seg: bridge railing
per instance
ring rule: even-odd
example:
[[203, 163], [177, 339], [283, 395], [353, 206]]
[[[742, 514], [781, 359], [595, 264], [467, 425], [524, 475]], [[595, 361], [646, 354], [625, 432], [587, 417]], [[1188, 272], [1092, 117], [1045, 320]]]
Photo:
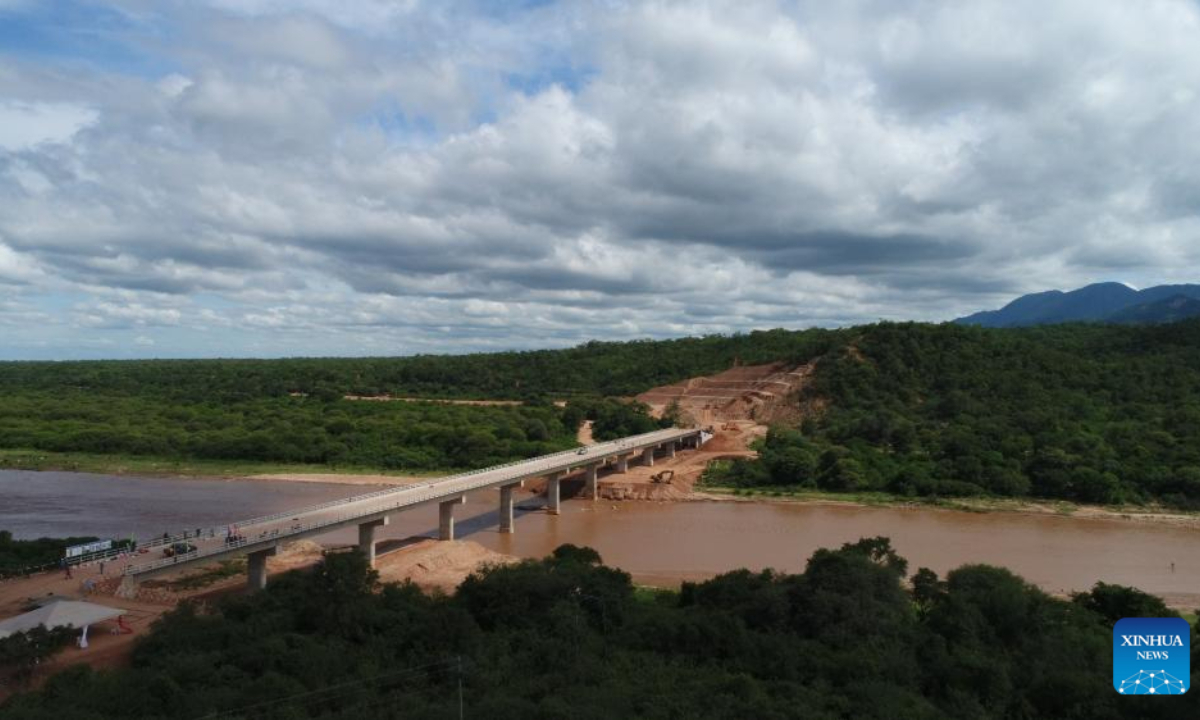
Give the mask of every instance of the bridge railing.
[[367, 512], [345, 514], [306, 523], [300, 523], [290, 528], [282, 530], [278, 528], [268, 531], [262, 531], [256, 535], [240, 537], [236, 540], [209, 548], [196, 547], [193, 551], [158, 560], [125, 567], [125, 574], [134, 575], [165, 567], [177, 565], [181, 562], [189, 563], [208, 557], [220, 555], [252, 545], [284, 539], [305, 534], [324, 528], [353, 522], [365, 516], [402, 508], [443, 497], [447, 494], [445, 489], [425, 488], [423, 492], [415, 493], [383, 506], [370, 508]]
[[157, 536], [149, 540], [136, 542], [134, 547], [115, 547], [111, 549], [72, 557], [64, 557], [61, 562], [73, 566], [87, 566], [101, 561], [106, 562], [143, 551], [189, 541], [205, 535], [212, 537], [218, 531], [214, 528], [200, 528], [200, 534], [181, 534], [164, 536]]
[[[410, 490], [412, 485], [399, 487], [391, 487], [367, 493], [329, 501], [319, 504], [289, 511], [284, 511], [237, 522], [232, 524], [236, 526], [250, 526], [262, 524], [342, 505], [347, 505]], [[554, 458], [574, 456], [578, 454], [578, 449], [570, 449], [534, 458], [523, 459], [436, 479], [436, 483], [446, 483], [537, 461], [549, 460]], [[634, 445], [652, 435], [668, 433], [672, 435], [683, 435], [695, 431], [689, 430], [678, 430], [671, 433], [669, 428], [632, 436], [593, 447], [603, 447], [610, 444], [619, 443], [616, 449], [628, 444]], [[179, 538], [176, 542], [187, 539]], [[170, 543], [162, 542], [163, 546]]]
[[[127, 566], [126, 573], [137, 574], [151, 570], [220, 554], [265, 540], [290, 537], [333, 525], [340, 525], [356, 519], [386, 511], [410, 506], [448, 495], [469, 492], [500, 482], [530, 474], [529, 469], [476, 483], [465, 482], [485, 473], [491, 473], [534, 463], [554, 465], [553, 460], [578, 456], [578, 449], [570, 449], [535, 458], [520, 460], [479, 469], [439, 479], [427, 485], [394, 487], [330, 501], [316, 505], [277, 513], [232, 523], [233, 527], [245, 528], [341, 506], [346, 507], [368, 501], [393, 496], [398, 498], [397, 502], [315, 522], [303, 523], [281, 533], [278, 528], [260, 534], [254, 539], [247, 538], [233, 541], [210, 549], [197, 547], [194, 551], [147, 563]], [[600, 450], [599, 454], [644, 444], [649, 444], [694, 433], [696, 430], [662, 429], [590, 447]], [[138, 547], [149, 549], [203, 538], [204, 532], [200, 537], [179, 535], [148, 542]], [[228, 537], [227, 531], [208, 528], [208, 538]], [[646, 443], [653, 436], [656, 440]]]

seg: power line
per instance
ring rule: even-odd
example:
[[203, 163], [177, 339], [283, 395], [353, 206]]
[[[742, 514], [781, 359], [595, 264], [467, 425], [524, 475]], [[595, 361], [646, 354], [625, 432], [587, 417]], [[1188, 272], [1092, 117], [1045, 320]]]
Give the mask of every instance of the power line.
[[218, 711], [203, 716], [198, 720], [208, 720], [250, 712], [255, 713], [291, 703], [297, 700], [310, 704], [332, 700], [344, 693], [364, 685], [382, 680], [396, 679], [416, 675], [431, 669], [449, 666], [452, 661], [442, 661], [382, 674], [358, 680], [341, 683], [316, 690], [285, 696], [262, 702], [230, 709]]

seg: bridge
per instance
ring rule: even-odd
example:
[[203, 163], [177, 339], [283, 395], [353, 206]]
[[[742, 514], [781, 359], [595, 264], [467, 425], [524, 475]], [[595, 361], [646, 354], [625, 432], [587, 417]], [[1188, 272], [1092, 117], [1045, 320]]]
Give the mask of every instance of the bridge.
[[454, 540], [454, 509], [465, 502], [467, 492], [499, 488], [499, 532], [513, 533], [514, 507], [513, 491], [528, 480], [546, 478], [546, 506], [549, 513], [558, 514], [561, 506], [560, 483], [567, 475], [582, 470], [584, 482], [583, 498], [596, 499], [598, 471], [608, 465], [618, 473], [625, 473], [631, 458], [652, 466], [658, 453], [672, 458], [678, 448], [698, 447], [711, 436], [703, 430], [671, 428], [473, 471], [431, 481], [376, 491], [312, 506], [236, 522], [222, 528], [202, 528], [174, 536], [168, 535], [140, 545], [138, 550], [180, 550], [167, 557], [126, 566], [120, 594], [131, 597], [140, 581], [194, 566], [243, 555], [248, 557], [248, 579], [251, 590], [266, 587], [266, 558], [275, 555], [283, 543], [320, 535], [351, 526], [358, 526], [358, 547], [374, 566], [377, 529], [388, 524], [390, 515], [416, 507], [437, 503], [439, 508], [439, 540]]

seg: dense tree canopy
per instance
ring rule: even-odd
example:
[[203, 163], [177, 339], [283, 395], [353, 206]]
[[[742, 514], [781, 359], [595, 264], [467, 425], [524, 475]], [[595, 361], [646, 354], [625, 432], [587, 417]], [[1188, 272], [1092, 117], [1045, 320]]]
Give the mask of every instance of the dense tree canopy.
[[576, 399], [569, 402], [564, 414], [564, 423], [577, 428], [584, 419], [592, 421], [592, 429], [594, 440], [605, 441], [650, 432], [674, 424], [672, 417], [656, 420], [649, 415], [649, 408], [641, 403], [608, 398], [600, 399]]
[[[408, 358], [20, 363], [0, 363], [0, 448], [346, 465], [412, 470], [477, 466], [569, 447], [579, 422], [591, 418], [598, 440], [657, 428], [641, 407], [612, 401], [659, 385], [722, 370], [736, 363], [816, 362], [809, 387], [791, 401], [804, 411], [804, 422], [772, 429], [760, 460], [717, 469], [709, 480], [740, 486], [785, 485], [839, 491], [875, 490], [915, 496], [1031, 496], [1103, 503], [1162, 501], [1184, 508], [1200, 508], [1200, 320], [1152, 327], [1072, 325], [1012, 330], [925, 324], [883, 324], [840, 330], [774, 331], [654, 342], [592, 343], [567, 350]], [[347, 401], [343, 394], [380, 394], [525, 399], [523, 406], [489, 407]], [[570, 398], [566, 409], [549, 401]]]
[[78, 391], [50, 392], [38, 391], [0, 399], [0, 447], [126, 455], [286, 462], [412, 470], [477, 467], [564, 449], [574, 445], [575, 429], [561, 422], [559, 409], [552, 406], [467, 406], [432, 403], [370, 402], [293, 397], [217, 401], [165, 400], [144, 395], [95, 395]]
[[[431, 470], [478, 467], [572, 447], [579, 422], [593, 419], [597, 438], [606, 439], [660, 427], [639, 407], [602, 399], [606, 395], [626, 395], [689, 375], [717, 371], [737, 361], [765, 362], [778, 356], [802, 361], [827, 350], [834, 333], [775, 331], [656, 342], [592, 343], [568, 350], [398, 358], [0, 363], [0, 448], [210, 460], [283, 462], [403, 470]], [[522, 406], [480, 406], [343, 400], [343, 395], [381, 396], [525, 400]], [[573, 398], [572, 406], [562, 411], [548, 398]]]
[[[454, 596], [426, 596], [409, 584], [375, 587], [375, 576], [358, 553], [332, 555], [314, 572], [285, 576], [258, 595], [226, 599], [208, 614], [186, 605], [163, 619], [136, 648], [132, 668], [101, 672], [75, 667], [54, 678], [40, 692], [17, 696], [0, 709], [6, 720], [99, 720], [107, 718], [458, 718], [460, 676], [465, 716], [496, 719], [719, 718], [1183, 718], [1200, 714], [1198, 694], [1165, 700], [1120, 697], [1111, 689], [1111, 616], [1093, 608], [1094, 593], [1112, 598], [1109, 585], [1066, 601], [1051, 598], [1005, 570], [986, 566], [963, 566], [942, 579], [923, 569], [913, 591], [903, 583], [908, 567], [883, 538], [874, 538], [815, 553], [803, 574], [737, 571], [669, 593], [637, 592], [625, 573], [603, 566], [594, 551], [567, 546], [547, 559], [491, 568], [468, 579]], [[1134, 608], [1147, 601], [1138, 591], [1122, 588], [1123, 602]]]
[[836, 491], [884, 490], [904, 495], [972, 495], [1033, 496], [1102, 503], [1139, 502], [1156, 498], [1183, 507], [1200, 508], [1200, 321], [1165, 326], [1133, 328], [1083, 325], [1016, 330], [990, 330], [950, 325], [884, 324], [856, 329], [841, 346], [820, 360], [804, 396], [824, 409], [810, 414], [798, 428], [775, 428], [766, 441], [760, 463], [741, 462], [717, 470], [709, 479], [740, 486], [797, 485]]
[[15, 540], [9, 530], [0, 530], [0, 578], [21, 574], [60, 563], [67, 547], [94, 541], [99, 538], [93, 537], [41, 538], [30, 540]]
[[430, 398], [521, 399], [543, 395], [568, 397], [576, 395], [625, 396], [687, 377], [718, 372], [738, 362], [753, 364], [780, 360], [802, 362], [827, 352], [838, 336], [838, 332], [821, 330], [799, 332], [773, 330], [734, 335], [657, 341], [592, 342], [570, 349], [459, 355], [442, 355], [387, 358], [314, 358], [266, 360], [176, 360], [47, 362], [0, 362], [0, 397], [11, 391], [76, 389], [86, 393], [140, 395], [197, 401], [279, 397], [295, 392], [323, 395], [392, 395]]

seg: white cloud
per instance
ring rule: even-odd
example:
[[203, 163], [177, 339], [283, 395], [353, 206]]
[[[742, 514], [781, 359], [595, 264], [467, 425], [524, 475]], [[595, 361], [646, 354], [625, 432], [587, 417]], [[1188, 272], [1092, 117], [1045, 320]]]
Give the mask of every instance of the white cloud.
[[97, 115], [95, 111], [84, 106], [64, 103], [42, 103], [0, 98], [0, 150], [28, 150], [45, 143], [59, 143], [68, 141], [81, 129], [95, 122]]
[[0, 284], [21, 284], [28, 283], [41, 278], [43, 274], [36, 261], [32, 258], [25, 254], [17, 252], [0, 241]]
[[1194, 279], [1200, 262], [1200, 152], [1190, 138], [1200, 109], [1200, 8], [1184, 0], [1037, 3], [987, 0], [950, 4], [867, 2], [564, 3], [529, 9], [455, 3], [277, 2], [141, 5], [142, 18], [173, 27], [171, 47], [129, 44], [159, 61], [145, 78], [102, 66], [75, 73], [36, 57], [0, 74], [0, 280], [96, 297], [70, 313], [71, 321], [99, 331], [151, 326], [201, 329], [237, 348], [332, 352], [322, 339], [379, 352], [568, 344], [592, 337], [629, 337], [906, 318], [946, 319], [1026, 291], [1116, 278], [1140, 285]]
[[180, 310], [173, 308], [152, 307], [141, 303], [121, 303], [106, 301], [77, 306], [75, 322], [81, 327], [115, 329], [120, 328], [170, 326], [178, 325], [182, 317]]

